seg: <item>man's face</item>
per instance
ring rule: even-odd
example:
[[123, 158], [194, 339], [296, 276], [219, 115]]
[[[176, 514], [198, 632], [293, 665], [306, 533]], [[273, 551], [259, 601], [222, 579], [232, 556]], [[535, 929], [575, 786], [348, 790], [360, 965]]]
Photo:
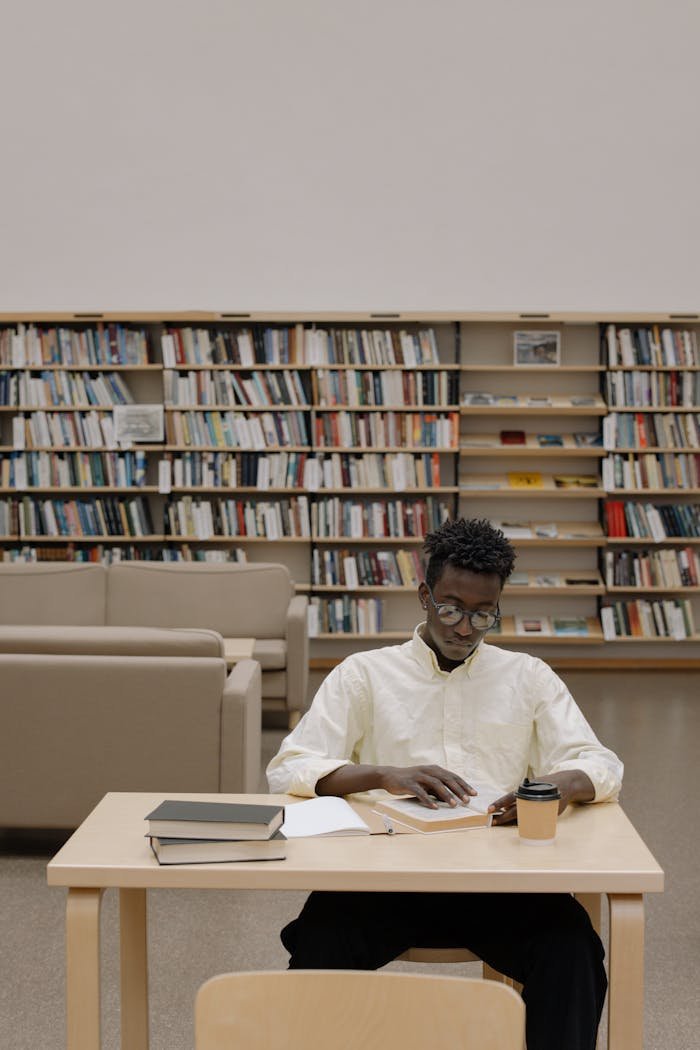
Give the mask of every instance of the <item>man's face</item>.
[[[496, 574], [483, 574], [457, 568], [448, 564], [431, 591], [436, 605], [451, 605], [470, 612], [496, 612], [502, 588], [501, 578]], [[466, 615], [458, 624], [446, 625], [440, 621], [437, 610], [431, 599], [427, 584], [421, 583], [418, 591], [421, 602], [426, 611], [427, 624], [424, 633], [424, 640], [435, 652], [441, 669], [450, 670], [465, 660], [474, 650], [487, 630], [474, 628]]]

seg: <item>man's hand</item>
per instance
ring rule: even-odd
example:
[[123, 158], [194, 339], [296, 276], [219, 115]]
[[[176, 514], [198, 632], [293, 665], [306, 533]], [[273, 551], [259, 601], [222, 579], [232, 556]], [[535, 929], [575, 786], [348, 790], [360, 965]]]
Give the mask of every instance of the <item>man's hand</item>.
[[[559, 814], [563, 812], [567, 805], [573, 802], [585, 802], [592, 801], [595, 796], [595, 790], [589, 777], [582, 770], [568, 770], [539, 776], [538, 780], [556, 784], [560, 791]], [[500, 825], [516, 822], [517, 817], [515, 792], [513, 791], [494, 801], [489, 810], [493, 815], [493, 824]]]
[[454, 807], [459, 803], [467, 804], [471, 796], [475, 796], [478, 792], [459, 776], [436, 765], [408, 767], [380, 767], [381, 777], [379, 786], [390, 793], [402, 795], [407, 794], [414, 795], [421, 804], [432, 809], [438, 808], [436, 800], [443, 801]]
[[317, 781], [315, 788], [317, 795], [345, 795], [380, 788], [392, 793], [401, 795], [408, 794], [413, 795], [425, 806], [434, 809], [438, 808], [435, 799], [446, 802], [451, 806], [468, 803], [471, 796], [478, 792], [459, 776], [436, 765], [426, 765], [407, 767], [361, 765], [347, 763]]

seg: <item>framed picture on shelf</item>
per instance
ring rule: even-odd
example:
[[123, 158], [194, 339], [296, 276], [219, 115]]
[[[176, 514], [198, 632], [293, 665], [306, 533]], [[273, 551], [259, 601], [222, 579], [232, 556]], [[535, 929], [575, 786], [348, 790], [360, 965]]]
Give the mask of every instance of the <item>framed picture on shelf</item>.
[[560, 366], [561, 336], [558, 331], [548, 330], [515, 330], [514, 335], [514, 366]]
[[159, 442], [164, 440], [164, 409], [162, 404], [129, 404], [114, 406], [113, 416], [115, 435], [116, 440], [120, 442]]

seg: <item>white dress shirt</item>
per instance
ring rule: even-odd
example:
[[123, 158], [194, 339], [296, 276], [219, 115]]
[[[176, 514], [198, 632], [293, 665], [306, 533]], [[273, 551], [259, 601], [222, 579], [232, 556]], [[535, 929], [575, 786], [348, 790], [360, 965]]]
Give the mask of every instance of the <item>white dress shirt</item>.
[[599, 742], [562, 680], [539, 658], [481, 643], [467, 661], [448, 673], [439, 668], [435, 653], [421, 638], [422, 623], [407, 643], [353, 654], [332, 670], [320, 687], [308, 712], [283, 742], [279, 752], [266, 769], [270, 790], [312, 797], [318, 780], [347, 763], [400, 766], [436, 764], [458, 774], [491, 800], [514, 789], [526, 775], [534, 777], [577, 768], [586, 773], [595, 787], [595, 802], [617, 798], [624, 768], [618, 757]]

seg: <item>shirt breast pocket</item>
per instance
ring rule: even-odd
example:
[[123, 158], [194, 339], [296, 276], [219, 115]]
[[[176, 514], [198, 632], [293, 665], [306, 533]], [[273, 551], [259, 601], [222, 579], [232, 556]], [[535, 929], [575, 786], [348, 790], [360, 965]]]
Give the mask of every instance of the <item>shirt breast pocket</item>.
[[505, 791], [513, 789], [527, 772], [530, 755], [533, 730], [532, 724], [506, 723], [479, 721], [476, 724], [476, 741], [477, 761], [481, 768], [481, 774], [486, 782]]

